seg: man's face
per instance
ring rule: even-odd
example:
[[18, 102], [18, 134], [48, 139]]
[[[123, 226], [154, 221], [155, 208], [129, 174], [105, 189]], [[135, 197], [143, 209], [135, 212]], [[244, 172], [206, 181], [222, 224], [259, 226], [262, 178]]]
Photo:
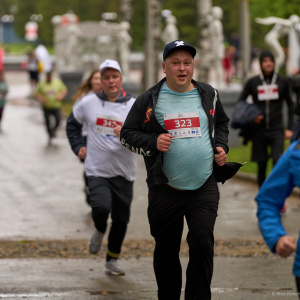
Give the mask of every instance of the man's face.
[[184, 50], [177, 50], [169, 55], [162, 64], [163, 68], [163, 72], [166, 74], [167, 82], [168, 87], [172, 90], [180, 93], [185, 92], [190, 90], [194, 87], [191, 82], [193, 76], [194, 70], [194, 61], [191, 55], [188, 51]]
[[265, 59], [264, 57], [261, 63], [261, 67], [263, 74], [268, 75], [270, 75], [274, 70], [274, 64], [273, 60], [269, 57], [265, 57]]
[[102, 88], [103, 86], [104, 93], [108, 98], [109, 100], [113, 99], [114, 101], [120, 95], [122, 86], [122, 77], [119, 71], [109, 68], [105, 70], [104, 70], [101, 76]]

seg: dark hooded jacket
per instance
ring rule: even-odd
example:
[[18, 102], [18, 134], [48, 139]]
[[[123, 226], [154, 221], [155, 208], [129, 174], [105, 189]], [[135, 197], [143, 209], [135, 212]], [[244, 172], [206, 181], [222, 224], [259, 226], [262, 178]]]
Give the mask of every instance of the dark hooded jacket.
[[[288, 107], [287, 129], [292, 130], [293, 124], [293, 118], [294, 108], [293, 101], [291, 95], [291, 87], [289, 81], [289, 79], [278, 74], [276, 74], [277, 77], [275, 82], [278, 86], [279, 99], [275, 100], [267, 101], [259, 101], [258, 96], [257, 87], [263, 84], [262, 76], [268, 85], [270, 84], [274, 74], [274, 72], [268, 76], [264, 75], [259, 75], [249, 79], [239, 97], [239, 101], [246, 101], [249, 95], [252, 97], [253, 102], [263, 114], [264, 118], [260, 124], [258, 125], [258, 129], [265, 130], [284, 130], [283, 115], [283, 105], [285, 101]], [[260, 64], [265, 57], [269, 57], [275, 62], [273, 54], [267, 50], [262, 52], [260, 56]]]

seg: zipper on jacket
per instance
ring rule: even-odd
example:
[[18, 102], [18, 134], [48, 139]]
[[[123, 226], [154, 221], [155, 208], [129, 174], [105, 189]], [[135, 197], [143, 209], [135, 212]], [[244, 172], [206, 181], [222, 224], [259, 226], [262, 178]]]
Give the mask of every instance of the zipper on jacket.
[[[265, 115], [266, 129], [269, 129], [270, 125], [270, 101], [272, 100], [266, 100], [266, 102], [265, 107], [266, 105]], [[277, 75], [274, 71], [270, 84], [275, 84], [277, 79]], [[260, 77], [262, 82], [264, 86], [266, 86], [268, 85], [265, 79], [263, 74], [260, 74]]]
[[265, 113], [266, 117], [266, 129], [269, 129], [270, 117], [270, 100], [267, 100], [266, 103], [266, 109]]
[[213, 120], [212, 137], [213, 139], [215, 135], [214, 117], [216, 109], [217, 97], [217, 92], [214, 88], [215, 94], [215, 95], [213, 103], [213, 112], [212, 116]]

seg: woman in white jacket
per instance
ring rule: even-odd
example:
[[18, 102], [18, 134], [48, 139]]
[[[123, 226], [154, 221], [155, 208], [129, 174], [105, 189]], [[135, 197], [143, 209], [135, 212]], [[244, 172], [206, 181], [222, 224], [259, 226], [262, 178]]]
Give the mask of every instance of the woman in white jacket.
[[[83, 82], [81, 84], [78, 88], [76, 94], [72, 97], [75, 101], [74, 106], [78, 105], [78, 104], [82, 98], [88, 95], [93, 94], [94, 94], [100, 91], [102, 87], [100, 71], [98, 69], [93, 71], [92, 71], [88, 78]], [[86, 197], [86, 201], [90, 206], [90, 201], [88, 183], [86, 174], [84, 169], [83, 178], [84, 176], [84, 184], [85, 182], [84, 190]], [[82, 131], [82, 135], [86, 140], [87, 133], [87, 129], [85, 124], [83, 124]], [[85, 160], [81, 160], [82, 163]]]

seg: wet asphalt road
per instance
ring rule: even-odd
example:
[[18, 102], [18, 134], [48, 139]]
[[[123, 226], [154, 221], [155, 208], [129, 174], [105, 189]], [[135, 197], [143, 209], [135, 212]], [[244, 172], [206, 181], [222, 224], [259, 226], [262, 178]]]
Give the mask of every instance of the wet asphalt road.
[[[47, 135], [44, 127], [42, 111], [36, 102], [27, 98], [30, 92], [27, 82], [27, 74], [22, 72], [14, 72], [6, 74], [11, 89], [4, 115], [2, 130], [0, 137], [0, 240], [33, 240], [88, 239], [93, 230], [90, 211], [84, 200], [82, 172], [83, 166], [71, 151], [64, 130], [64, 121], [52, 144], [48, 145]], [[103, 270], [103, 262], [97, 256], [93, 259], [0, 259], [0, 298], [9, 299], [106, 299], [110, 300], [125, 299], [156, 299], [156, 286], [152, 268], [152, 258], [146, 258], [123, 260], [122, 263], [128, 274], [123, 277], [109, 277]], [[213, 299], [280, 299], [284, 298], [297, 299], [292, 273], [293, 257], [284, 260], [274, 256], [269, 257], [216, 257], [212, 287]], [[256, 184], [247, 178], [241, 179], [237, 177], [220, 186], [221, 196], [219, 212], [215, 232], [216, 239], [243, 239], [260, 238], [255, 215], [256, 209], [254, 198], [257, 192]], [[151, 239], [147, 218], [147, 190], [145, 182], [145, 171], [142, 158], [138, 156], [138, 170], [132, 207], [131, 219], [126, 239]], [[287, 211], [283, 216], [283, 221], [289, 233], [297, 237], [300, 223], [299, 217], [300, 203], [296, 195], [288, 199]], [[186, 267], [187, 259], [182, 258], [183, 266]]]

